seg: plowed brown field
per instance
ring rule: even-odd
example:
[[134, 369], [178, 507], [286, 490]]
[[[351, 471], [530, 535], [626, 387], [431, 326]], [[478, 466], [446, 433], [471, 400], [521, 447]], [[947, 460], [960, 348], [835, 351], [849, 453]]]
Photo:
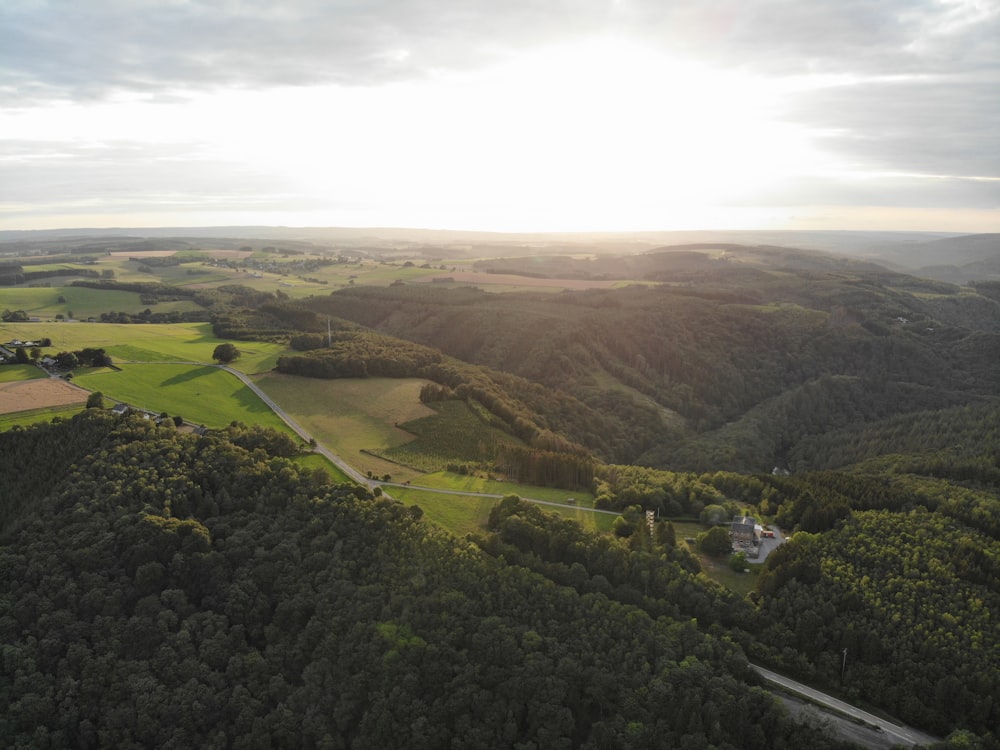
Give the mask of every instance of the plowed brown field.
[[8, 413], [52, 406], [60, 406], [86, 402], [89, 393], [58, 379], [48, 378], [4, 383], [0, 383], [0, 413]]

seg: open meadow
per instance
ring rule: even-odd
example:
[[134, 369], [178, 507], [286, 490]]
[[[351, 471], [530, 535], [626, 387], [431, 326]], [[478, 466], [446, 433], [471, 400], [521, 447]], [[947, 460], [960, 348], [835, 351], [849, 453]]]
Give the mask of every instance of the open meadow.
[[[42, 353], [49, 355], [64, 351], [76, 351], [86, 348], [102, 348], [111, 356], [116, 364], [124, 361], [152, 362], [184, 362], [211, 363], [213, 351], [217, 345], [227, 341], [213, 336], [211, 323], [153, 324], [75, 323], [0, 323], [0, 340], [9, 341], [16, 338], [32, 340], [49, 337], [53, 345]], [[273, 342], [235, 342], [242, 356], [231, 365], [247, 375], [271, 370], [280, 355], [288, 351], [285, 346]]]
[[[485, 531], [490, 512], [500, 499], [493, 497], [441, 493], [415, 488], [393, 487], [388, 489], [388, 494], [406, 504], [419, 506], [424, 512], [425, 518], [458, 536]], [[586, 530], [601, 533], [610, 531], [615, 515], [591, 512], [583, 508], [567, 505], [559, 507], [544, 505], [542, 510], [579, 523]], [[524, 497], [537, 498], [546, 491], [540, 488], [524, 487]], [[518, 494], [512, 490], [508, 494]]]
[[127, 403], [135, 407], [157, 413], [165, 412], [172, 416], [179, 415], [192, 422], [211, 428], [223, 427], [234, 421], [270, 427], [294, 435], [284, 423], [255, 393], [232, 374], [213, 366], [206, 365], [137, 363], [120, 365], [121, 369], [99, 368], [93, 371], [79, 370], [74, 382], [93, 391], [99, 391], [109, 398]]
[[395, 425], [435, 413], [419, 401], [419, 390], [426, 381], [418, 379], [399, 379], [381, 378], [325, 380], [305, 378], [271, 372], [255, 378], [257, 385], [279, 404], [319, 442], [344, 458], [362, 473], [370, 472], [379, 477], [390, 474], [394, 481], [413, 480], [422, 473], [376, 456], [371, 452], [382, 452], [412, 440], [412, 435]]
[[31, 364], [5, 364], [0, 367], [0, 384], [18, 382], [46, 378], [48, 377], [47, 373], [36, 366]]
[[[85, 320], [90, 317], [99, 317], [101, 313], [114, 311], [138, 312], [150, 306], [142, 305], [138, 292], [93, 289], [85, 287], [63, 286], [44, 287], [6, 287], [0, 290], [0, 309], [23, 310], [28, 316], [45, 320], [52, 320], [58, 315], [79, 320]], [[192, 309], [194, 303], [163, 303], [156, 306], [156, 311], [171, 311], [177, 309]]]
[[0, 413], [0, 432], [8, 430], [15, 426], [26, 427], [33, 424], [50, 422], [55, 418], [67, 419], [84, 410], [84, 404], [82, 403], [16, 411], [7, 413]]

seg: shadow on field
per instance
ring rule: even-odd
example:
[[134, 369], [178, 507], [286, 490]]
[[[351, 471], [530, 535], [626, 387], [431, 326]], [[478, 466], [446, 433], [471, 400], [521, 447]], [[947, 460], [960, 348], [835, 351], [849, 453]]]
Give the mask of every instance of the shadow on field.
[[269, 407], [249, 388], [245, 386], [235, 393], [234, 397], [239, 404], [250, 413], [261, 413], [271, 411]]
[[215, 371], [215, 368], [206, 366], [199, 368], [186, 370], [161, 382], [160, 386], [168, 386], [186, 383]]

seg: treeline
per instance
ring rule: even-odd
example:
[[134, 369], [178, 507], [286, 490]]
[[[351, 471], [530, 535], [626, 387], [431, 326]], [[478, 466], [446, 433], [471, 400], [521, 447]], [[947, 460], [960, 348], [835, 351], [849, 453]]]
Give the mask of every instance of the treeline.
[[[353, 487], [326, 485], [321, 477], [259, 450], [248, 452], [220, 435], [192, 436], [90, 409], [71, 421], [0, 438], [20, 449], [0, 452], [5, 483], [44, 474], [49, 484], [30, 504], [8, 509], [0, 556], [2, 594], [9, 605], [0, 621], [4, 657], [0, 664], [0, 742], [7, 747], [172, 746], [414, 748], [466, 747], [757, 748], [838, 747], [818, 730], [797, 725], [755, 681], [733, 642], [700, 632], [688, 618], [658, 617], [599, 592], [585, 593], [421, 525], [411, 510]], [[47, 439], [73, 447], [54, 465]]]
[[[208, 322], [212, 319], [211, 312], [198, 310], [158, 312], [147, 309], [136, 313], [130, 313], [123, 311], [110, 311], [101, 313], [98, 318], [99, 322], [106, 323], [129, 324], [144, 324], [148, 323], [161, 324], [203, 322]], [[160, 300], [151, 302], [147, 301], [142, 304], [154, 304]]]
[[13, 286], [43, 279], [70, 275], [97, 278], [101, 276], [100, 272], [94, 269], [67, 268], [36, 271], [26, 270], [23, 265], [0, 265], [0, 286]]
[[187, 288], [173, 286], [158, 282], [126, 282], [107, 279], [98, 281], [82, 280], [74, 281], [70, 286], [76, 286], [97, 289], [134, 292], [152, 299], [157, 299], [163, 301], [169, 301], [181, 299], [194, 299], [199, 292]]

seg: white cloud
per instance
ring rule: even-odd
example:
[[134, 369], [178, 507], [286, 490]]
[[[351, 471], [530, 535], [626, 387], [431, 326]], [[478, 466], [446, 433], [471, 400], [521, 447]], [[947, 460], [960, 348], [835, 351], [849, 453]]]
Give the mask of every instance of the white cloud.
[[683, 221], [782, 221], [784, 206], [889, 206], [989, 210], [998, 206], [1000, 45], [1000, 15], [997, 0], [820, 0], [721, 0], [661, 3], [655, 0], [463, 2], [381, 0], [344, 4], [313, 0], [91, 0], [9, 1], [0, 6], [0, 221], [35, 221], [41, 201], [79, 217], [168, 210], [190, 224], [243, 215], [339, 223], [425, 224], [506, 228], [657, 228]]

